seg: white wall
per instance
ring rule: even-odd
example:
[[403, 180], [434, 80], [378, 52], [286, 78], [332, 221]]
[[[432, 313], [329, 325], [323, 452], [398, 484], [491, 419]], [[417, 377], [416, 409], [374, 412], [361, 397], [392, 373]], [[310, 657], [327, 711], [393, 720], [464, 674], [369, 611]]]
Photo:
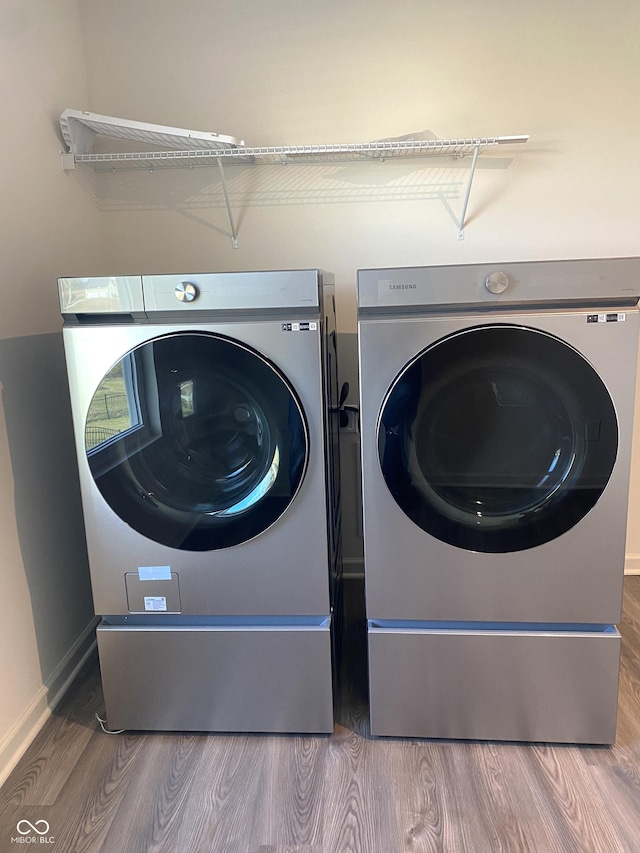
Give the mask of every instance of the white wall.
[[0, 0], [0, 80], [3, 126], [0, 136], [0, 434], [0, 597], [3, 605], [0, 629], [0, 783], [44, 718], [86, 647], [92, 614], [73, 448], [56, 291], [56, 277], [73, 271], [102, 268], [101, 216], [59, 167], [58, 115], [68, 102], [86, 99], [86, 84], [77, 0]]
[[[639, 169], [628, 152], [638, 136], [640, 120], [634, 106], [640, 73], [634, 39], [640, 14], [633, 0], [593, 0], [586, 15], [582, 3], [541, 1], [527, 10], [504, 0], [437, 2], [410, 0], [325, 0], [321, 4], [296, 0], [242, 0], [217, 6], [209, 0], [111, 0], [82, 0], [92, 110], [115, 115], [236, 135], [252, 145], [361, 141], [427, 129], [441, 137], [531, 133], [528, 146], [491, 153], [496, 169], [481, 169], [472, 195], [469, 227], [462, 243], [441, 201], [359, 203], [354, 187], [384, 182], [392, 164], [341, 170], [336, 179], [352, 202], [313, 204], [269, 203], [263, 195], [240, 210], [240, 249], [235, 252], [212, 228], [174, 212], [107, 217], [114, 260], [128, 270], [141, 264], [157, 268], [270, 266], [318, 261], [336, 271], [345, 291], [351, 291], [356, 267], [364, 265], [610, 255], [637, 251], [633, 181]], [[207, 179], [187, 186], [196, 206], [216, 182], [215, 169]], [[222, 208], [199, 213], [203, 220], [226, 227]], [[287, 180], [299, 189], [312, 179], [301, 171]], [[273, 181], [274, 201], [282, 201], [286, 192]], [[159, 183], [157, 174], [146, 183], [149, 188]], [[405, 173], [421, 167], [405, 163]]]

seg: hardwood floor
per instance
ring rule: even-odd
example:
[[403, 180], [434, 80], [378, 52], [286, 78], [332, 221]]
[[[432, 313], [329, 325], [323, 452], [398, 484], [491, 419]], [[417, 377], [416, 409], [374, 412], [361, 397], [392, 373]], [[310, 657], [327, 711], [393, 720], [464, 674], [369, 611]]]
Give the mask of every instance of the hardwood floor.
[[604, 853], [640, 851], [640, 577], [626, 577], [617, 743], [613, 748], [369, 738], [367, 723], [364, 620], [357, 587], [352, 585], [345, 646], [349, 651], [342, 674], [335, 730], [331, 737], [180, 734], [103, 733], [94, 715], [103, 712], [97, 662], [91, 661], [0, 791], [0, 852], [5, 853], [26, 847], [15, 827], [25, 820], [42, 830], [48, 821], [49, 833], [33, 841], [59, 853], [299, 853], [395, 853], [421, 851]]

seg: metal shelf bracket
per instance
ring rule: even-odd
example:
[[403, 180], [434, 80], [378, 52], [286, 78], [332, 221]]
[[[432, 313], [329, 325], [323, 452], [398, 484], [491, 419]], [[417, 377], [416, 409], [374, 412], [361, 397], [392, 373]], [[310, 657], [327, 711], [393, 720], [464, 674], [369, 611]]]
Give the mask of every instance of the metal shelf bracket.
[[480, 146], [476, 145], [473, 152], [472, 161], [460, 217], [458, 224], [458, 240], [464, 240], [464, 227], [466, 215], [473, 179], [475, 172]]
[[219, 156], [217, 159], [226, 206], [231, 229], [232, 245], [234, 249], [238, 249], [238, 242], [236, 230], [231, 208], [228, 191], [224, 170], [221, 158]]

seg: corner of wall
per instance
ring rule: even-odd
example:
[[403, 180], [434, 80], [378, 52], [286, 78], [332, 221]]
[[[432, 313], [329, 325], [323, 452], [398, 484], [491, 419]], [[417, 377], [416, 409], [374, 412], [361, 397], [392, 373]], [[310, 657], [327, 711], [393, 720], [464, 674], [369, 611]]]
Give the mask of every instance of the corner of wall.
[[67, 654], [60, 662], [45, 684], [37, 691], [28, 707], [0, 742], [0, 787], [4, 783], [59, 703], [96, 646], [95, 629], [98, 620], [94, 618], [86, 627]]

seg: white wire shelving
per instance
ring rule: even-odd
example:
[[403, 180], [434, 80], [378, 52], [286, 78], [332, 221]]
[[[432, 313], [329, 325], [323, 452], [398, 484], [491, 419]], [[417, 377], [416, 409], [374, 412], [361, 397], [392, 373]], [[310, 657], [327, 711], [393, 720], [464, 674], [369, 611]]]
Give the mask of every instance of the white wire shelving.
[[[396, 159], [448, 156], [455, 158], [472, 157], [458, 224], [458, 237], [462, 240], [467, 209], [478, 157], [487, 148], [526, 143], [530, 136], [522, 135], [444, 139], [417, 139], [405, 138], [358, 143], [248, 147], [232, 138], [215, 134], [147, 124], [88, 113], [66, 110], [61, 117], [60, 124], [70, 152], [61, 152], [62, 170], [71, 171], [79, 166], [87, 166], [97, 172], [117, 172], [142, 169], [150, 171], [165, 168], [190, 168], [217, 165], [219, 172], [231, 229], [232, 244], [236, 249], [238, 244], [236, 228], [232, 212], [224, 166], [244, 164], [255, 166], [385, 161]], [[95, 134], [160, 146], [152, 150], [92, 152]]]

